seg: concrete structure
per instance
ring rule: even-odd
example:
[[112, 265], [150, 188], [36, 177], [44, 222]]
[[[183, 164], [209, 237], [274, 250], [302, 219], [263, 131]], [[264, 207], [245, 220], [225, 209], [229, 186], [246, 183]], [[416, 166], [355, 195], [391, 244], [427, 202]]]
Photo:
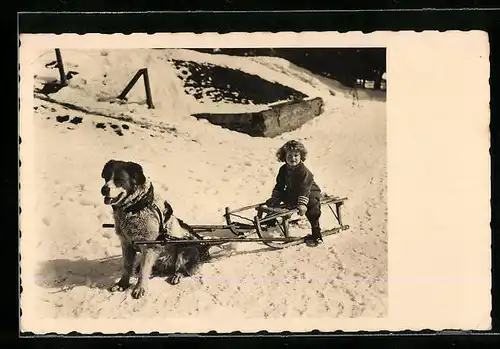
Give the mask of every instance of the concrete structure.
[[194, 114], [193, 116], [199, 119], [206, 119], [211, 123], [235, 131], [245, 133], [251, 136], [258, 137], [274, 137], [283, 133], [297, 129], [310, 120], [319, 115], [323, 112], [323, 100], [319, 97], [308, 100], [299, 100], [277, 104], [263, 111], [252, 113], [224, 114]]

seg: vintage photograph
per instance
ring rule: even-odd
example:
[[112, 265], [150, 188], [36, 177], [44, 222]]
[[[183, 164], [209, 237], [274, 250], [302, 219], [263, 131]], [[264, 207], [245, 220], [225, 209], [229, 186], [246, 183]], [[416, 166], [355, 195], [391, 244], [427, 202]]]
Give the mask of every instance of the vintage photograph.
[[224, 314], [248, 318], [322, 317], [327, 318], [386, 317], [388, 308], [386, 122], [386, 48], [298, 48], [108, 49], [88, 50], [52, 48], [39, 53], [34, 62], [33, 111], [36, 182], [36, 231], [30, 236], [37, 242], [33, 268], [36, 299], [31, 299], [37, 313], [49, 318], [197, 317]]
[[28, 34], [21, 36], [20, 54], [19, 169], [19, 243], [20, 327], [22, 332], [45, 333], [204, 333], [309, 332], [402, 330], [487, 329], [491, 322], [491, 276], [489, 130], [489, 60], [487, 36], [480, 32], [441, 32], [305, 33], [210, 33], [112, 34]]

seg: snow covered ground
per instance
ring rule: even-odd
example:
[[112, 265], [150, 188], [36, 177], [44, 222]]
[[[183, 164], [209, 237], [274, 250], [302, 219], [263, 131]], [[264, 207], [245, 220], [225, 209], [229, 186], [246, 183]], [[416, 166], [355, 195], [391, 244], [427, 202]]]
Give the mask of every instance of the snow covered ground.
[[[386, 102], [361, 98], [355, 104], [333, 80], [328, 84], [303, 69], [298, 69], [283, 59], [266, 57], [235, 57], [208, 54], [187, 50], [142, 49], [105, 51], [62, 51], [66, 70], [78, 72], [69, 80], [70, 85], [49, 96], [56, 101], [76, 105], [92, 113], [73, 110], [59, 104], [36, 98], [32, 120], [23, 120], [34, 124], [35, 138], [36, 231], [23, 233], [24, 238], [29, 237], [37, 247], [33, 265], [25, 266], [22, 272], [23, 285], [30, 285], [30, 301], [23, 306], [23, 312], [35, 311], [47, 318], [102, 318], [211, 316], [222, 312], [246, 318], [313, 317], [383, 317], [387, 315], [387, 235]], [[119, 276], [121, 265], [119, 241], [112, 229], [102, 229], [102, 223], [112, 223], [111, 209], [103, 204], [100, 192], [102, 167], [109, 158], [139, 162], [153, 182], [157, 191], [173, 204], [176, 215], [193, 224], [222, 224], [224, 206], [237, 207], [264, 201], [270, 195], [279, 166], [274, 155], [277, 148], [290, 138], [304, 142], [310, 154], [306, 162], [324, 192], [349, 198], [344, 209], [345, 221], [351, 229], [327, 238], [319, 248], [309, 248], [304, 245], [271, 252], [258, 243], [235, 247], [233, 256], [217, 258], [201, 267], [199, 274], [173, 287], [160, 278], [152, 279], [148, 296], [138, 300], [132, 299], [129, 293], [113, 294], [106, 289]], [[186, 93], [173, 63], [173, 59], [228, 67], [292, 89], [311, 98], [322, 97], [325, 103], [325, 112], [296, 130], [275, 138], [254, 138], [195, 119], [189, 114], [200, 112], [241, 112], [266, 108], [264, 104], [245, 103], [235, 104], [224, 100], [214, 101], [204, 95], [201, 101]], [[155, 109], [147, 109], [141, 80], [130, 92], [127, 104], [113, 101], [139, 68], [145, 67], [149, 70]], [[58, 77], [58, 70], [46, 64], [56, 59], [52, 50], [38, 56], [35, 89]], [[321, 221], [325, 230], [334, 222], [326, 210]]]

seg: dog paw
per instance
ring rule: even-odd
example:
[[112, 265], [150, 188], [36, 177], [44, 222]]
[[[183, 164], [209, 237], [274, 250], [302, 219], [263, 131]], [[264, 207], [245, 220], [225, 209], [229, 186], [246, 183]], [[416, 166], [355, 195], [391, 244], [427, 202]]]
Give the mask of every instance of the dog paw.
[[145, 288], [142, 286], [136, 286], [132, 291], [132, 296], [134, 299], [138, 299], [144, 296], [146, 292]]
[[167, 280], [171, 285], [175, 285], [179, 284], [182, 278], [182, 275], [180, 274], [174, 274]]
[[123, 292], [131, 285], [123, 282], [118, 282], [109, 288], [109, 291], [112, 292]]

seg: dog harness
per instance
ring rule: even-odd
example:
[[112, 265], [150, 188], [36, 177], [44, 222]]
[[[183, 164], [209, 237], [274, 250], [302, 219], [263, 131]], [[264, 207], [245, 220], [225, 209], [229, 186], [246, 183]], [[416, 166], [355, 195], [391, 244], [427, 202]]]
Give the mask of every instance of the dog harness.
[[[171, 240], [182, 239], [168, 234], [168, 229], [166, 229], [165, 224], [172, 217], [173, 211], [171, 205], [166, 202], [166, 211], [164, 216], [161, 209], [158, 206], [154, 200], [154, 189], [152, 183], [149, 189], [145, 195], [139, 200], [125, 209], [124, 212], [131, 213], [137, 213], [145, 208], [149, 208], [156, 212], [160, 223], [159, 226], [159, 233], [158, 240], [165, 240], [163, 239]], [[178, 218], [177, 219], [181, 227], [185, 229], [193, 236], [198, 239], [202, 239], [202, 237], [198, 234], [186, 223]]]

